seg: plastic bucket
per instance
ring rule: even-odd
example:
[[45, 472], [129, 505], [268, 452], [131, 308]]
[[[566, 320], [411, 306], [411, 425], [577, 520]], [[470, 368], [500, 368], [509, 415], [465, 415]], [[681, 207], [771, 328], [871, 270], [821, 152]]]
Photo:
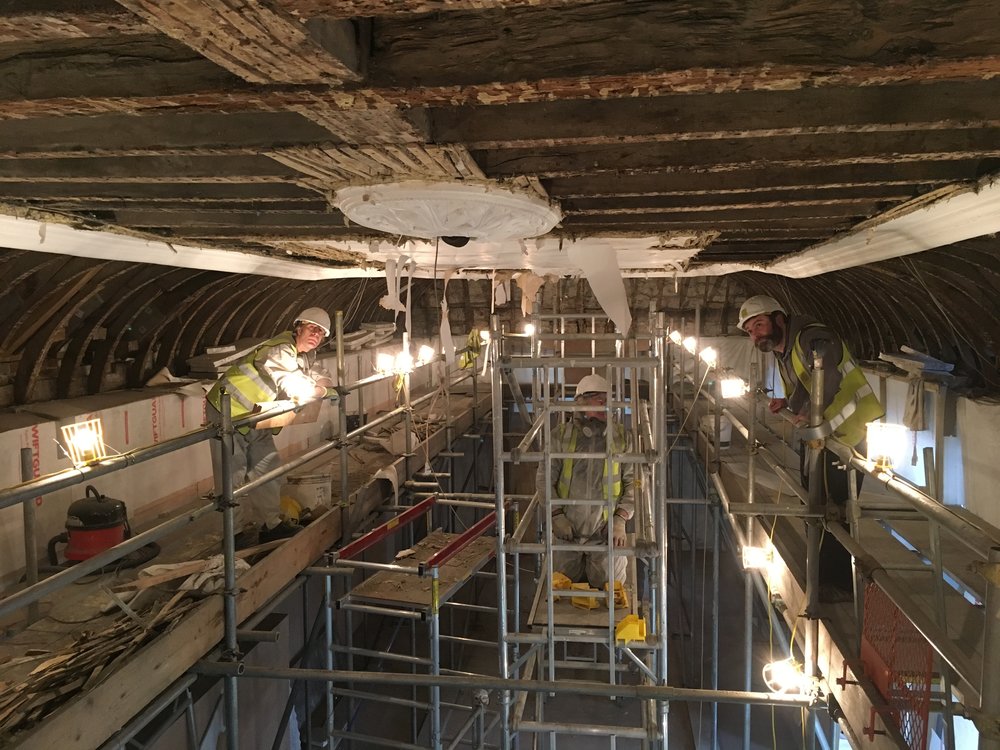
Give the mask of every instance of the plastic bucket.
[[[720, 447], [727, 447], [731, 444], [732, 428], [732, 424], [728, 418], [722, 417], [720, 421]], [[701, 431], [707, 436], [710, 441], [714, 442], [715, 428], [715, 415], [701, 416], [700, 425]]]
[[308, 474], [293, 474], [288, 476], [282, 493], [294, 499], [304, 508], [314, 509], [321, 506], [328, 509], [331, 504], [331, 475], [322, 473], [312, 473]]

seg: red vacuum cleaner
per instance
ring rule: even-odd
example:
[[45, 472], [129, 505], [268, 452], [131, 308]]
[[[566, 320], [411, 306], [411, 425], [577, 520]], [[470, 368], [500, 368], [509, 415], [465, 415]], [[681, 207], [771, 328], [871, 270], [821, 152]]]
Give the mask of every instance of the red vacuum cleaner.
[[[73, 502], [69, 507], [65, 524], [66, 531], [52, 538], [47, 545], [50, 565], [59, 566], [55, 545], [65, 544], [64, 556], [67, 564], [72, 564], [89, 559], [119, 544], [132, 536], [124, 502], [101, 494], [94, 486], [88, 484], [84, 497]], [[159, 550], [158, 544], [149, 544], [118, 561], [118, 567], [132, 567], [155, 557]]]

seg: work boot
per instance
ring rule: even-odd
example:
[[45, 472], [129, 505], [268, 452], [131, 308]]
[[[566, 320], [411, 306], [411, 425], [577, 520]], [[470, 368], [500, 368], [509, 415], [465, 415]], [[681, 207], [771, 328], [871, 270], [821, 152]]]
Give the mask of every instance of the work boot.
[[302, 526], [293, 521], [283, 519], [279, 524], [273, 527], [269, 528], [262, 526], [259, 534], [260, 543], [265, 543], [271, 541], [288, 538], [293, 536], [302, 530]]
[[234, 535], [235, 550], [238, 551], [255, 546], [259, 543], [260, 532], [257, 527], [249, 526]]

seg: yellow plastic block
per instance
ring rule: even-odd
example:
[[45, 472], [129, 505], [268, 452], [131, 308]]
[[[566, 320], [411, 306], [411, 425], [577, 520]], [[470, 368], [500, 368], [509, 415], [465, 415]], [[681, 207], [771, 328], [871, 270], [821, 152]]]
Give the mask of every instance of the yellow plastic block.
[[[599, 604], [596, 597], [588, 597], [576, 596], [571, 599], [572, 605], [579, 608], [588, 610], [597, 608]], [[597, 592], [597, 590], [592, 588], [588, 583], [572, 583], [572, 590]]]
[[[558, 571], [554, 571], [552, 579], [552, 591], [567, 590], [572, 587], [572, 582], [570, 578], [564, 574]], [[555, 602], [559, 602], [561, 597], [554, 595], [552, 600]]]
[[[628, 598], [622, 581], [616, 580], [614, 583], [614, 595], [613, 600], [616, 608], [627, 608], [629, 605]], [[605, 591], [609, 590], [607, 583], [605, 586]]]
[[646, 637], [646, 621], [634, 614], [630, 614], [623, 618], [616, 626], [616, 641], [625, 642], [645, 641]]

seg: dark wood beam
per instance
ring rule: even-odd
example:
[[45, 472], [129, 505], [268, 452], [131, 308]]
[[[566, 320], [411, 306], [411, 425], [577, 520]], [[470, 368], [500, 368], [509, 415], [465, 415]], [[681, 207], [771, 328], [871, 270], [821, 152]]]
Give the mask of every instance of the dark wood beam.
[[835, 216], [801, 217], [781, 217], [759, 218], [752, 214], [737, 217], [731, 214], [725, 218], [718, 218], [706, 216], [688, 218], [667, 214], [651, 214], [641, 217], [574, 216], [566, 218], [560, 225], [565, 232], [594, 227], [621, 226], [637, 225], [662, 227], [664, 231], [678, 231], [688, 229], [702, 231], [706, 230], [792, 228], [848, 228], [853, 222], [850, 217]]
[[376, 237], [382, 239], [391, 239], [395, 237], [356, 227], [353, 232], [345, 228], [319, 226], [309, 227], [283, 227], [260, 228], [252, 230], [242, 227], [215, 227], [191, 226], [174, 229], [166, 236], [184, 238], [190, 241], [238, 240], [242, 243], [258, 243], [264, 245], [286, 240], [362, 239], [368, 237]]
[[1000, 129], [983, 129], [972, 131], [943, 131], [822, 135], [804, 135], [775, 138], [724, 139], [691, 143], [686, 142], [570, 147], [547, 149], [510, 149], [473, 152], [473, 156], [489, 177], [499, 178], [530, 174], [543, 178], [613, 172], [712, 170], [721, 171], [782, 167], [787, 168], [863, 164], [890, 164], [908, 161], [949, 161], [1000, 157]]
[[197, 3], [165, 3], [158, 0], [117, 0], [120, 4], [164, 34], [190, 47], [219, 66], [252, 83], [341, 83], [358, 79], [362, 55], [353, 26], [349, 32], [341, 27], [324, 29], [322, 38], [314, 38], [308, 26], [283, 9], [253, 0], [202, 0]]
[[209, 210], [123, 209], [115, 212], [116, 223], [123, 226], [139, 228], [160, 227], [176, 227], [186, 233], [188, 227], [217, 227], [239, 229], [301, 227], [329, 227], [340, 228], [344, 226], [344, 216], [337, 210], [305, 211], [301, 210], [285, 211]]
[[564, 199], [559, 201], [563, 214], [612, 212], [645, 211], [656, 209], [682, 208], [691, 211], [713, 211], [721, 209], [820, 206], [872, 205], [902, 201], [914, 197], [915, 193], [895, 186], [875, 186], [824, 188], [746, 191], [740, 192], [732, 191], [716, 194], [702, 192], [697, 193], [658, 194], [631, 196], [605, 196]]
[[707, 5], [699, 0], [680, 0], [668, 3], [646, 0], [630, 2], [608, 2], [561, 8], [527, 8], [487, 12], [460, 12], [421, 17], [419, 25], [406, 18], [377, 19], [370, 77], [374, 85], [451, 85], [589, 75], [596, 71], [608, 75], [656, 70], [731, 69], [735, 63], [752, 68], [790, 59], [801, 67], [862, 64], [901, 65], [921, 56], [949, 60], [1000, 54], [1000, 39], [982, 30], [996, 26], [996, 7], [993, 0], [972, 0], [947, 9], [928, 3], [897, 4], [891, 0], [874, 0], [866, 5], [805, 0], [790, 5], [767, 0]]
[[[68, 111], [76, 101], [84, 114], [129, 110], [114, 103], [120, 98], [144, 97], [152, 104], [152, 97], [159, 98], [202, 91], [213, 91], [217, 96], [246, 85], [238, 78], [202, 57], [184, 45], [161, 35], [140, 37], [117, 37], [109, 39], [75, 39], [39, 46], [30, 44], [5, 45], [0, 56], [0, 100], [26, 103], [23, 111], [4, 109], [3, 118], [38, 115], [38, 108], [30, 105], [30, 100], [60, 99]], [[100, 101], [102, 97], [110, 98], [109, 102]], [[42, 106], [41, 113], [48, 110], [48, 106]]]
[[545, 6], [558, 7], [600, 2], [605, 0], [271, 0], [274, 4], [282, 7], [293, 15], [306, 18], [327, 16], [344, 18], [423, 14], [456, 11], [481, 11]]
[[949, 161], [916, 161], [891, 164], [861, 164], [807, 167], [771, 168], [766, 165], [729, 172], [656, 171], [629, 174], [605, 173], [595, 175], [583, 174], [545, 179], [543, 183], [550, 195], [555, 199], [607, 196], [688, 195], [769, 192], [776, 190], [822, 189], [827, 190], [866, 187], [898, 187], [916, 190], [969, 179], [976, 176], [980, 163], [978, 159]]
[[[148, 34], [154, 31], [154, 27], [112, 0], [34, 0], [30, 3], [6, 3], [14, 7], [0, 7], [0, 43], [28, 40], [46, 41], [67, 38], [103, 37]], [[326, 18], [361, 18], [385, 15], [408, 15], [465, 10], [483, 10], [545, 5], [553, 6], [578, 5], [597, 0], [272, 0], [271, 5], [278, 7], [297, 19]]]
[[154, 33], [154, 29], [133, 14], [129, 13], [110, 0], [103, 2], [91, 0], [38, 0], [30, 3], [5, 3], [0, 10], [0, 43], [19, 42], [30, 40], [46, 41], [56, 39], [119, 36]]
[[225, 153], [258, 153], [262, 150], [337, 141], [328, 130], [294, 112], [211, 114], [163, 114], [138, 117], [117, 114], [93, 116], [0, 121], [0, 158], [48, 158], [76, 153], [82, 156], [172, 153], [184, 153], [193, 151]]
[[[228, 113], [255, 111], [281, 111], [302, 108], [337, 110], [369, 110], [390, 107], [428, 107], [499, 106], [577, 100], [599, 101], [713, 93], [780, 92], [829, 88], [872, 88], [919, 83], [975, 81], [994, 78], [1000, 68], [1000, 55], [956, 60], [935, 59], [900, 65], [865, 65], [824, 68], [815, 66], [769, 65], [717, 69], [641, 70], [612, 76], [583, 74], [576, 76], [437, 86], [419, 85], [403, 88], [358, 87], [349, 90], [327, 86], [252, 86], [175, 42], [160, 37], [80, 43], [33, 53], [30, 65], [13, 55], [0, 65], [0, 80], [18, 80], [18, 87], [0, 87], [0, 100], [6, 101], [0, 118], [88, 115], [113, 112], [133, 114], [168, 110]], [[74, 61], [71, 71], [65, 70], [66, 57]]]
[[140, 156], [12, 160], [0, 160], [0, 182], [99, 183], [224, 183], [293, 182], [300, 176], [297, 172], [266, 157], [205, 155], [196, 157], [186, 156]]
[[262, 200], [258, 199], [236, 200], [211, 200], [195, 196], [184, 198], [149, 200], [138, 198], [126, 200], [105, 201], [81, 200], [33, 201], [24, 203], [36, 209], [63, 212], [71, 212], [89, 216], [98, 216], [112, 215], [116, 212], [126, 211], [189, 211], [193, 208], [226, 212], [237, 212], [250, 210], [261, 213], [308, 211], [322, 213], [328, 209], [328, 203], [316, 193], [314, 199], [282, 200]]
[[214, 184], [195, 183], [191, 185], [179, 182], [163, 183], [106, 183], [92, 184], [70, 183], [0, 183], [0, 200], [77, 201], [96, 204], [140, 202], [146, 203], [167, 202], [182, 200], [194, 203], [213, 201], [226, 201], [234, 203], [250, 202], [257, 203], [312, 201], [318, 197], [316, 193], [293, 184], [282, 183]]
[[662, 218], [671, 220], [720, 221], [731, 219], [758, 218], [762, 219], [771, 217], [779, 219], [834, 217], [852, 217], [858, 220], [878, 213], [879, 204], [868, 201], [833, 204], [804, 203], [799, 205], [779, 203], [765, 206], [750, 204], [731, 206], [706, 206], [693, 208], [688, 206], [668, 207], [657, 206], [622, 208], [608, 207], [583, 210], [574, 210], [563, 207], [564, 225], [568, 222], [605, 221], [652, 221]]
[[1000, 79], [987, 81], [891, 86], [866, 89], [809, 89], [790, 92], [756, 92], [695, 96], [680, 94], [639, 99], [558, 102], [435, 109], [430, 112], [432, 139], [439, 143], [462, 143], [473, 149], [526, 148], [637, 142], [869, 132], [916, 131], [994, 127], [1000, 126]]

